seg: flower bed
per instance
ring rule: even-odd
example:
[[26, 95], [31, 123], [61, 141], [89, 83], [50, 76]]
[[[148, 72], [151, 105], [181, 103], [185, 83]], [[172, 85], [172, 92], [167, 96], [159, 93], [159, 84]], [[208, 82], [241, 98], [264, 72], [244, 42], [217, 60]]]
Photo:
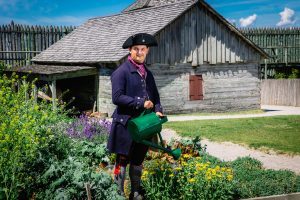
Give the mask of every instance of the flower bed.
[[145, 189], [147, 199], [213, 199], [234, 199], [247, 198], [271, 195], [291, 193], [300, 191], [300, 177], [291, 171], [281, 170], [280, 171], [263, 169], [261, 162], [249, 157], [240, 158], [232, 162], [223, 162], [205, 153], [205, 147], [202, 147], [198, 140], [185, 140], [177, 143], [175, 147], [180, 147], [183, 151], [182, 157], [177, 161], [166, 154], [154, 152], [150, 152], [145, 162], [143, 176], [143, 185]]

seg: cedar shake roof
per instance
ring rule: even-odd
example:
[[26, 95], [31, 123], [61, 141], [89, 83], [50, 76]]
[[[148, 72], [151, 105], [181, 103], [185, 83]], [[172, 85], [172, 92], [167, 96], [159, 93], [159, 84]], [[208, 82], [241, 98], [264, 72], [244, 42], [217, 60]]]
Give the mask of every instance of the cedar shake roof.
[[152, 7], [110, 16], [93, 18], [83, 24], [44, 51], [39, 54], [32, 59], [35, 63], [94, 63], [117, 62], [129, 53], [127, 49], [122, 49], [123, 42], [130, 36], [136, 33], [145, 32], [153, 35], [166, 26], [175, 19], [196, 2], [196, 0], [190, 0], [179, 3], [170, 4], [154, 8]]
[[148, 7], [156, 7], [169, 4], [181, 2], [187, 0], [138, 0], [132, 4], [127, 8], [122, 11], [122, 12], [126, 12], [131, 11]]
[[267, 58], [268, 54], [261, 49], [245, 36], [218, 13], [203, 0], [138, 0], [127, 8], [120, 14], [110, 16], [93, 18], [88, 21], [36, 56], [32, 59], [35, 63], [48, 64], [60, 64], [64, 63], [83, 64], [112, 63], [117, 63], [128, 54], [128, 49], [122, 49], [123, 42], [131, 35], [141, 32], [145, 32], [154, 35], [176, 19], [196, 3], [199, 3], [207, 9], [211, 13], [220, 20], [232, 31], [243, 39], [247, 43], [259, 52], [263, 57]]

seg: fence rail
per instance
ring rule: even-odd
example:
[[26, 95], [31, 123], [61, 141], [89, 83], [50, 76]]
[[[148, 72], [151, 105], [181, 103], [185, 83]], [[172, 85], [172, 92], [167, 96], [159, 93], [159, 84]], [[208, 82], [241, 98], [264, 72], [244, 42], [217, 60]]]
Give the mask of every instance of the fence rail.
[[69, 26], [34, 26], [14, 24], [13, 21], [11, 24], [5, 25], [0, 26], [0, 60], [6, 64], [11, 65], [24, 65], [30, 61], [32, 57], [33, 57], [50, 46], [75, 29], [75, 27]]
[[276, 105], [295, 106], [300, 106], [300, 79], [280, 79], [274, 80], [268, 79], [270, 80], [262, 80], [261, 85], [261, 104], [272, 105]]

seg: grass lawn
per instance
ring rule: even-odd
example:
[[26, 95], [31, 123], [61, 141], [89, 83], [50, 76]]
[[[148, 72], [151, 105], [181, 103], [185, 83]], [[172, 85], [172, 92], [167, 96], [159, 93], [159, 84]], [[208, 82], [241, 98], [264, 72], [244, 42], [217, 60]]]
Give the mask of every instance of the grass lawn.
[[264, 148], [271, 149], [277, 152], [293, 154], [300, 154], [300, 116], [277, 116], [275, 117], [247, 118], [241, 119], [208, 120], [201, 120], [178, 122], [169, 122], [164, 124], [163, 128], [169, 128], [175, 130], [179, 135], [183, 136], [194, 137], [198, 136], [209, 139], [213, 141], [220, 141], [218, 142], [229, 141], [235, 143], [247, 145], [254, 148]]

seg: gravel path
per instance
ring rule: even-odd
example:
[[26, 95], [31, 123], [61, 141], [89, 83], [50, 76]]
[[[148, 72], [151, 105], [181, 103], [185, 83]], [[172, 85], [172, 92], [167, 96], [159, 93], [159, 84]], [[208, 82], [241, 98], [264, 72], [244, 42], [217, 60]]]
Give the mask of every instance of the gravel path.
[[[239, 157], [249, 156], [261, 161], [264, 167], [268, 169], [273, 169], [277, 170], [282, 169], [287, 169], [295, 172], [300, 175], [300, 155], [291, 156], [273, 153], [267, 153], [256, 150], [240, 145], [229, 142], [224, 142], [220, 143], [214, 142], [204, 139], [201, 144], [207, 144], [207, 152], [211, 155], [219, 158], [225, 161], [230, 161], [234, 160]], [[195, 120], [218, 119], [236, 118], [257, 117], [261, 117], [281, 115], [300, 115], [300, 107], [273, 106], [262, 106], [262, 109], [264, 109], [268, 112], [260, 114], [236, 115], [210, 116], [172, 116], [168, 117], [169, 121], [178, 121]], [[171, 138], [178, 139], [180, 138], [175, 131], [168, 129], [163, 129], [162, 134], [163, 139], [167, 141], [171, 141]], [[300, 129], [299, 132], [300, 135]]]

